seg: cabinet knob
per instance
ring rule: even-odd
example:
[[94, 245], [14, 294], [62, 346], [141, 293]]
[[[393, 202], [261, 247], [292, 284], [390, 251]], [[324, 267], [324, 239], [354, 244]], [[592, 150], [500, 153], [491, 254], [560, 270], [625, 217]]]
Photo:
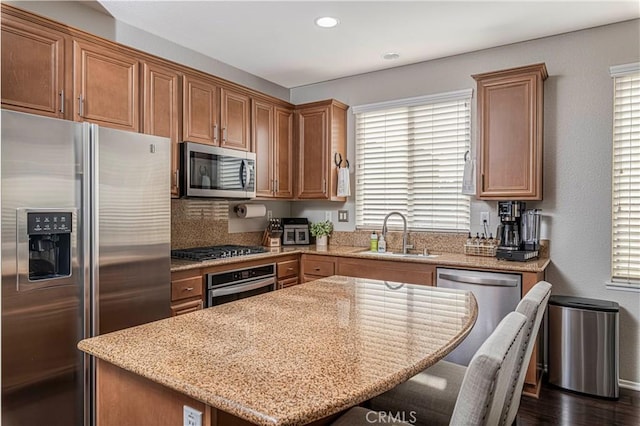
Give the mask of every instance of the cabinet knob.
[[216, 142], [217, 142], [218, 139], [217, 135], [218, 131], [218, 128], [217, 124], [214, 124], [213, 127], [213, 141]]
[[293, 269], [294, 268], [291, 267], [287, 268], [287, 271], [293, 271]]
[[194, 287], [188, 287], [184, 288], [184, 291], [193, 291], [194, 289]]
[[320, 268], [319, 267], [315, 267], [314, 270], [316, 271], [320, 271]]

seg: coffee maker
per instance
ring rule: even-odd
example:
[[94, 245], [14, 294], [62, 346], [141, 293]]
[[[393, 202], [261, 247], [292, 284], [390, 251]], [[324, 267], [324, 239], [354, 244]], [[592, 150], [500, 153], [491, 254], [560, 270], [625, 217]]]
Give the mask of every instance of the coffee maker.
[[519, 201], [500, 201], [498, 204], [498, 213], [501, 222], [498, 228], [497, 237], [500, 241], [496, 252], [496, 257], [500, 259], [519, 261], [525, 261], [537, 258], [539, 245], [538, 233], [539, 225], [539, 210], [537, 209], [526, 211], [526, 203]]

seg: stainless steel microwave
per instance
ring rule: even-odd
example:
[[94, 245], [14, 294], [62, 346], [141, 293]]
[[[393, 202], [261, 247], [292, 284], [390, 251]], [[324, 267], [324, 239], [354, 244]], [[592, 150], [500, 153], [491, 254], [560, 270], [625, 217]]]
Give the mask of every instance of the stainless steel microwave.
[[180, 182], [181, 196], [190, 197], [206, 197], [230, 199], [250, 199], [256, 196], [255, 174], [256, 154], [249, 152], [235, 150], [191, 142], [183, 142], [180, 149], [181, 157], [181, 177]]

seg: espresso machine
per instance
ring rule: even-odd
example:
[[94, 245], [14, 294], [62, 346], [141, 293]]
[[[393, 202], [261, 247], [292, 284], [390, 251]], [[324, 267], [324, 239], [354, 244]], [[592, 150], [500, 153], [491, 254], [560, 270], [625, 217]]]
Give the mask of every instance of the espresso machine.
[[500, 201], [498, 204], [498, 213], [501, 222], [498, 228], [497, 237], [500, 241], [496, 252], [496, 258], [517, 261], [525, 261], [538, 258], [539, 252], [539, 239], [540, 209], [526, 210], [526, 203], [519, 201]]

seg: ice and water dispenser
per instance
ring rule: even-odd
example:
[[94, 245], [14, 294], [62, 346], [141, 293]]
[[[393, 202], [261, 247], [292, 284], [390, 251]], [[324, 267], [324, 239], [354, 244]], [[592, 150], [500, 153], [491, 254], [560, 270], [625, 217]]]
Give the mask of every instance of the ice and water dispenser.
[[48, 280], [56, 278], [67, 277], [71, 275], [71, 255], [72, 245], [71, 241], [72, 229], [72, 212], [28, 212], [27, 217], [28, 255], [28, 275], [29, 281], [35, 281]]

